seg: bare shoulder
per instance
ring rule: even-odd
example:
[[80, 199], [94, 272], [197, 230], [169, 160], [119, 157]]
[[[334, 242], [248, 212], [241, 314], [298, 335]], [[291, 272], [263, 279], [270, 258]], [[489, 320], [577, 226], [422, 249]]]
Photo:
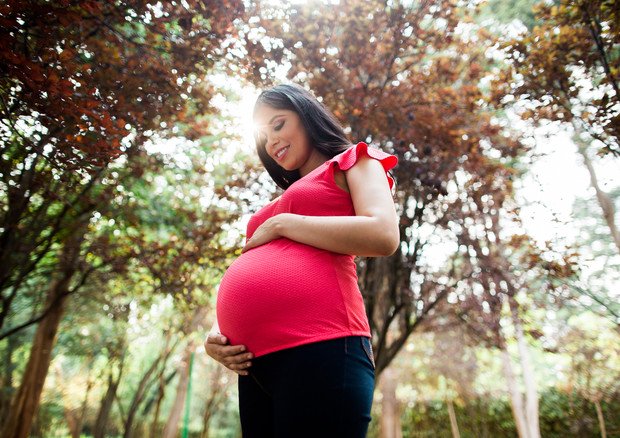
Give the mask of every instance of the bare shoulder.
[[345, 171], [346, 178], [350, 193], [357, 211], [362, 209], [362, 204], [368, 206], [373, 205], [387, 207], [393, 203], [392, 196], [385, 170], [381, 162], [375, 159], [368, 157], [361, 157], [352, 167]]
[[358, 157], [354, 164], [351, 167], [344, 171], [335, 165], [334, 176], [335, 183], [341, 188], [347, 192], [351, 193], [351, 184], [356, 184], [352, 181], [356, 180], [362, 183], [368, 179], [374, 179], [377, 181], [383, 181], [385, 172], [380, 161], [367, 155], [363, 155]]

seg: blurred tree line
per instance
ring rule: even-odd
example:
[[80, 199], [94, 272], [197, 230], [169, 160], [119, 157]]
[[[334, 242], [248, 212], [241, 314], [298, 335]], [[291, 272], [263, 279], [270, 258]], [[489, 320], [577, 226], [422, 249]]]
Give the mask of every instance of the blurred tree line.
[[[232, 118], [220, 112], [214, 102], [241, 98], [215, 79], [221, 74], [260, 88], [273, 84], [284, 64], [287, 78], [310, 88], [345, 125], [351, 140], [364, 140], [398, 157], [395, 200], [400, 217], [401, 251], [387, 258], [357, 258], [358, 274], [372, 328], [380, 397], [371, 433], [386, 436], [611, 436], [619, 430], [618, 380], [620, 311], [611, 281], [618, 280], [617, 191], [605, 191], [597, 181], [596, 160], [618, 156], [619, 113], [618, 90], [619, 53], [617, 1], [563, 1], [535, 3], [530, 0], [475, 2], [444, 0], [404, 2], [353, 1], [331, 2], [209, 2], [194, 0], [151, 3], [139, 0], [112, 2], [89, 0], [41, 2], [7, 1], [0, 5], [0, 85], [0, 346], [1, 366], [0, 424], [1, 436], [176, 436], [188, 426], [193, 436], [238, 436], [233, 376], [198, 353], [210, 324], [219, 277], [239, 251], [241, 218], [277, 195], [251, 156], [235, 151], [242, 134]], [[539, 245], [524, 231], [514, 187], [538, 155], [530, 136], [510, 122], [515, 114], [533, 128], [549, 122], [572, 131], [596, 197], [575, 202], [575, 223], [588, 237], [579, 246]], [[528, 31], [502, 31], [501, 23], [518, 19]], [[600, 261], [598, 270], [584, 270], [584, 257]], [[553, 378], [544, 366], [562, 361]]]

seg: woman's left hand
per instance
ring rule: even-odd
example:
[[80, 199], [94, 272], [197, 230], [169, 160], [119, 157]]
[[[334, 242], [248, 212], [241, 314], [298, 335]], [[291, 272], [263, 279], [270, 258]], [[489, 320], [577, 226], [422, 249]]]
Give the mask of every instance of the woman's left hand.
[[290, 213], [281, 213], [268, 219], [264, 222], [256, 229], [251, 238], [246, 241], [246, 244], [242, 250], [243, 253], [251, 249], [267, 243], [278, 238], [282, 237], [282, 230], [287, 217]]

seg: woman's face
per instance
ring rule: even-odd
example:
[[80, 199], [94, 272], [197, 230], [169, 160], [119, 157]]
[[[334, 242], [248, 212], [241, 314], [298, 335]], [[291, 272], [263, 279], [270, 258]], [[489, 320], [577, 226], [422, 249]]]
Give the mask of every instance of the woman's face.
[[303, 174], [302, 170], [312, 155], [314, 150], [311, 144], [301, 119], [295, 111], [278, 109], [260, 103], [255, 112], [254, 119], [261, 136], [266, 138], [265, 148], [268, 155], [279, 165], [284, 169], [289, 171], [299, 169]]

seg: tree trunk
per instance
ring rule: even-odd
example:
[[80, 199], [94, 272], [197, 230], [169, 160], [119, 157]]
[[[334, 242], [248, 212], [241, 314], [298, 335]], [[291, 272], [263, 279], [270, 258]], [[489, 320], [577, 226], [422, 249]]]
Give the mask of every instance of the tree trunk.
[[165, 367], [162, 367], [162, 371], [158, 377], [159, 385], [156, 397], [155, 404], [155, 410], [153, 416], [151, 424], [149, 437], [154, 438], [158, 438], [161, 434], [159, 430], [159, 418], [161, 410], [161, 404], [164, 398], [165, 390], [167, 386], [177, 373], [177, 370], [175, 370], [167, 376], [164, 376]]
[[526, 391], [526, 398], [525, 417], [530, 438], [540, 438], [539, 415], [538, 409], [539, 407], [539, 402], [537, 390], [537, 384], [535, 380], [534, 371], [531, 362], [530, 353], [525, 340], [518, 305], [514, 297], [509, 297], [509, 304], [516, 337], [524, 384]]
[[594, 401], [595, 406], [597, 414], [601, 436], [601, 438], [606, 438], [607, 436], [606, 431], [606, 427], [604, 419], [600, 402], [600, 398], [596, 398]]
[[10, 412], [1, 434], [5, 438], [24, 438], [28, 437], [32, 423], [38, 408], [40, 398], [51, 360], [51, 356], [60, 322], [64, 312], [70, 283], [76, 271], [83, 233], [77, 233], [70, 240], [66, 242], [61, 256], [59, 277], [52, 281], [47, 293], [45, 308], [49, 308], [48, 314], [38, 325], [31, 348], [28, 362], [19, 388], [12, 402]]
[[38, 408], [39, 401], [51, 359], [51, 355], [60, 321], [64, 312], [66, 296], [63, 296], [66, 291], [66, 285], [71, 278], [55, 281], [48, 295], [46, 306], [53, 306], [47, 317], [41, 322], [37, 328], [28, 363], [19, 389], [13, 401], [8, 418], [3, 430], [2, 436], [8, 438], [25, 438], [29, 435], [32, 422]]
[[75, 432], [76, 433], [72, 432], [72, 438], [80, 438], [87, 409], [88, 405], [88, 398], [91, 390], [94, 384], [94, 380], [92, 377], [92, 369], [91, 367], [95, 359], [91, 357], [91, 359], [88, 365], [89, 369], [88, 373], [88, 377], [86, 389], [83, 402], [79, 412], [79, 415], [77, 419], [77, 423], [75, 428]]
[[460, 438], [460, 434], [456, 417], [454, 407], [453, 401], [449, 398], [447, 401], [447, 406], [450, 420], [451, 430], [453, 438]]
[[124, 433], [123, 438], [130, 438], [132, 434], [133, 423], [135, 419], [137, 411], [149, 387], [152, 385], [153, 381], [151, 377], [156, 370], [159, 364], [166, 356], [168, 352], [164, 351], [154, 360], [141, 379], [139, 383], [127, 413], [127, 415], [124, 426]]
[[506, 380], [510, 394], [511, 400], [511, 407], [519, 438], [530, 438], [524, 409], [523, 395], [519, 389], [519, 385], [514, 372], [511, 359], [506, 347], [504, 344], [501, 349], [501, 353], [504, 376]]
[[112, 368], [110, 370], [108, 378], [108, 387], [106, 393], [103, 398], [97, 416], [93, 433], [93, 438], [105, 438], [108, 420], [120, 381], [123, 372], [125, 356], [123, 351], [119, 364], [119, 367], [116, 379], [114, 379]]
[[18, 339], [22, 334], [15, 334], [8, 337], [3, 359], [3, 365], [4, 371], [2, 381], [2, 385], [3, 390], [0, 394], [0, 431], [7, 417], [10, 407], [11, 401], [13, 394], [13, 374], [15, 367], [13, 360], [13, 354], [15, 350], [19, 345]]
[[[166, 378], [165, 374], [167, 359], [170, 356], [166, 356], [157, 378], [159, 384], [158, 385], [157, 393], [155, 397], [155, 409], [149, 432], [149, 437], [154, 438], [158, 436], [158, 425], [161, 406], [165, 393], [165, 388], [176, 373], [176, 370]], [[167, 331], [164, 350], [169, 352], [170, 348], [170, 342], [172, 334], [171, 331]], [[152, 405], [152, 398], [146, 405], [142, 415], [146, 416]]]
[[72, 407], [71, 400], [67, 400], [66, 396], [67, 392], [61, 366], [57, 363], [54, 369], [56, 379], [57, 391], [61, 394], [61, 398], [63, 407], [63, 414], [70, 434], [72, 438], [79, 438], [79, 433], [78, 429], [79, 421], [79, 409]]
[[175, 399], [162, 434], [162, 438], [176, 438], [181, 417], [186, 398], [188, 386], [191, 353], [193, 352], [195, 347], [194, 343], [191, 340], [185, 349], [182, 362], [179, 366], [179, 380], [177, 386]]
[[399, 402], [396, 396], [397, 379], [393, 370], [389, 368], [385, 368], [381, 375], [379, 385], [382, 396], [381, 407], [380, 432], [380, 438], [402, 438], [402, 430], [400, 418], [400, 409]]
[[609, 195], [600, 188], [595, 170], [592, 162], [588, 154], [587, 147], [581, 140], [577, 139], [576, 141], [579, 152], [584, 159], [584, 163], [589, 173], [591, 185], [595, 189], [597, 200], [602, 210], [603, 217], [610, 231], [611, 236], [619, 252], [620, 252], [620, 232], [615, 222], [615, 206]]
[[220, 381], [222, 371], [223, 367], [217, 366], [211, 374], [211, 389], [209, 397], [206, 403], [203, 418], [203, 427], [202, 432], [200, 438], [209, 438], [209, 424], [214, 412], [214, 408], [221, 392], [222, 392], [222, 385]]

